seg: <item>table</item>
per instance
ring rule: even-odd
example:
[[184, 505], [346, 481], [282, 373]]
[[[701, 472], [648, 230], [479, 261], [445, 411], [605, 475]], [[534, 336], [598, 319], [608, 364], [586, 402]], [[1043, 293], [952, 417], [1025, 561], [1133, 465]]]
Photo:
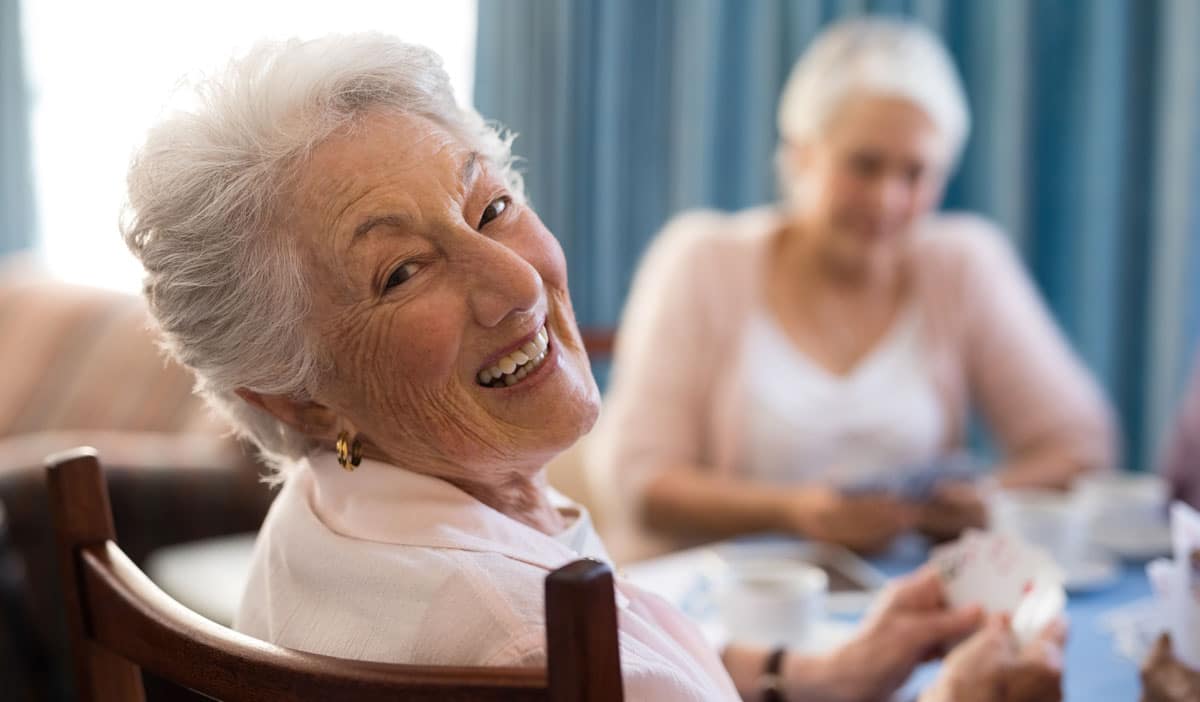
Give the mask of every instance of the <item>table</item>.
[[[1088, 593], [1072, 595], [1068, 603], [1070, 636], [1065, 653], [1064, 691], [1066, 702], [1135, 702], [1141, 696], [1137, 665], [1117, 652], [1111, 634], [1102, 627], [1102, 618], [1105, 613], [1150, 596], [1151, 591], [1141, 563], [1122, 563], [1120, 577], [1110, 586]], [[693, 549], [630, 565], [621, 572], [636, 584], [663, 596], [695, 619], [709, 637], [718, 640], [720, 625], [712, 608], [697, 605], [697, 579], [709, 578], [720, 564], [714, 562], [715, 556], [707, 549]], [[925, 561], [928, 549], [923, 539], [903, 539], [887, 554], [868, 561], [889, 578], [911, 572]], [[919, 670], [900, 698], [908, 698], [936, 675], [936, 664]], [[854, 621], [856, 617], [837, 617], [843, 621]], [[784, 537], [764, 537], [778, 540]]]

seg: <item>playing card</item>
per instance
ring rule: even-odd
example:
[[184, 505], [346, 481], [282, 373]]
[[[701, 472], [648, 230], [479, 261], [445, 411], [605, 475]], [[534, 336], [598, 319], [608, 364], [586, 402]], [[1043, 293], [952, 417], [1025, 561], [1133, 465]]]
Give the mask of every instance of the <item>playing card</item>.
[[1171, 505], [1170, 523], [1172, 534], [1174, 561], [1184, 574], [1184, 586], [1200, 607], [1200, 513], [1183, 502], [1176, 502]]
[[970, 530], [956, 542], [934, 549], [930, 559], [941, 575], [949, 604], [954, 607], [977, 604], [990, 613], [1006, 613], [1013, 617], [1013, 628], [1019, 639], [1030, 640], [1043, 627], [1064, 611], [1066, 600], [1063, 586], [1064, 574], [1043, 549], [1022, 542], [1008, 534]]
[[840, 487], [843, 492], [851, 495], [874, 494], [889, 494], [915, 502], [928, 501], [939, 484], [951, 481], [971, 482], [980, 474], [980, 464], [964, 452], [938, 456], [924, 464], [903, 466], [887, 474], [855, 479]]
[[1012, 615], [1011, 627], [1020, 645], [1024, 646], [1036, 638], [1039, 633], [1066, 609], [1066, 593], [1061, 585], [1046, 581], [1042, 581], [1034, 585], [1031, 591], [1020, 601]]
[[938, 568], [950, 605], [956, 607], [964, 606], [975, 602], [986, 577], [986, 569], [978, 567], [981, 560], [980, 532], [976, 530], [968, 530], [958, 541], [938, 547], [931, 552], [930, 561]]
[[1165, 573], [1159, 577], [1169, 582], [1165, 599], [1172, 636], [1172, 646], [1176, 657], [1186, 665], [1200, 671], [1200, 513], [1182, 502], [1172, 504], [1170, 518], [1175, 558], [1170, 571], [1175, 577], [1171, 579]]
[[1164, 558], [1158, 558], [1148, 563], [1146, 567], [1147, 576], [1154, 592], [1158, 596], [1164, 598], [1170, 597], [1174, 588], [1173, 580], [1175, 576], [1175, 561]]

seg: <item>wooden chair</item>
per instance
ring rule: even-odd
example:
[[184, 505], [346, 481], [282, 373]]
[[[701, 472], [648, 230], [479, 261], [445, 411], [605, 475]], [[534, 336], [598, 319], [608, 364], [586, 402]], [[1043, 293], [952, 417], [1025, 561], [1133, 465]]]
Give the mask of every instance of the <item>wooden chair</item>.
[[416, 701], [533, 700], [596, 702], [623, 699], [611, 569], [593, 560], [578, 560], [551, 573], [545, 580], [548, 665], [546, 669], [418, 666], [344, 660], [282, 648], [222, 627], [183, 607], [156, 587], [122, 552], [116, 541], [106, 484], [95, 450], [82, 448], [48, 457], [47, 473], [72, 645], [78, 699], [88, 702], [145, 700], [141, 669], [214, 699], [254, 701], [321, 700], [412, 700]]

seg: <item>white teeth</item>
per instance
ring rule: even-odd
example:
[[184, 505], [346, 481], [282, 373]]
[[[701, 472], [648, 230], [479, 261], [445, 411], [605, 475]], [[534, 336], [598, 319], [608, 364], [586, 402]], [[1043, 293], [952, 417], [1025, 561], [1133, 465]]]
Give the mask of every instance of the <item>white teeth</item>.
[[549, 337], [546, 328], [542, 327], [533, 338], [521, 347], [498, 360], [494, 365], [479, 372], [477, 379], [481, 385], [499, 387], [501, 383], [505, 386], [511, 386], [528, 376], [546, 357]]

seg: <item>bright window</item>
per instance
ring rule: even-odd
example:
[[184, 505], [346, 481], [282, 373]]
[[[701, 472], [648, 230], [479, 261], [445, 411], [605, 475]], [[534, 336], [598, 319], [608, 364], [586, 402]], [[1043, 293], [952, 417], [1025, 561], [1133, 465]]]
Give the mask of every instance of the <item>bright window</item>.
[[140, 267], [121, 241], [116, 222], [125, 199], [125, 177], [130, 157], [160, 113], [180, 79], [215, 70], [262, 38], [314, 37], [333, 32], [382, 31], [434, 49], [442, 56], [461, 104], [471, 103], [476, 21], [476, 0], [401, 1], [349, 0], [327, 3], [242, 0], [208, 0], [204, 2], [163, 2], [159, 0], [28, 0], [23, 7], [28, 66], [33, 92], [33, 152], [39, 228], [39, 250], [54, 273], [70, 281], [132, 291], [140, 288]]

